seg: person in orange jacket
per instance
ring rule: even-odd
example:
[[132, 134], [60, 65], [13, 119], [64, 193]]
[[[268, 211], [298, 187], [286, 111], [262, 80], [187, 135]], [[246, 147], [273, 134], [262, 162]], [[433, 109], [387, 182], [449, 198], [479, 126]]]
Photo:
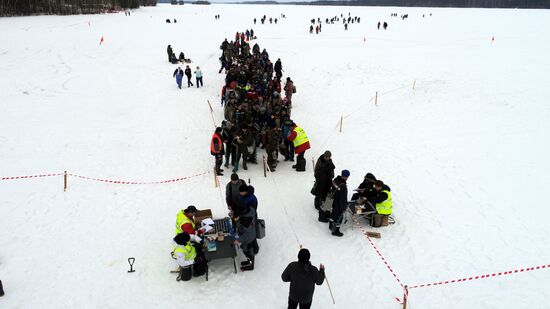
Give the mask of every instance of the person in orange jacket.
[[222, 127], [217, 127], [214, 134], [213, 135], [211, 141], [211, 153], [215, 158], [215, 169], [216, 175], [221, 176], [223, 176], [223, 169], [221, 169], [221, 166], [223, 162], [223, 157], [225, 153], [224, 146], [221, 135], [222, 131]]

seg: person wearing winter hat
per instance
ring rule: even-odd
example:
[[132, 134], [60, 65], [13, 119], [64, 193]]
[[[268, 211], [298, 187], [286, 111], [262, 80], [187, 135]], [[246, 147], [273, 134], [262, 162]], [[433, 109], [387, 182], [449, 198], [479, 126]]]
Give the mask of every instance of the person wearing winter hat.
[[174, 255], [177, 259], [178, 263], [181, 267], [185, 267], [193, 264], [195, 258], [197, 254], [195, 247], [191, 244], [190, 240], [191, 238], [189, 234], [185, 232], [176, 235], [173, 239], [175, 243], [174, 248]]
[[294, 146], [294, 150], [297, 155], [297, 164], [292, 166], [297, 171], [305, 171], [306, 161], [304, 157], [305, 151], [309, 149], [310, 145], [308, 137], [303, 129], [292, 122], [291, 125], [291, 130], [290, 134], [287, 139], [287, 140], [292, 142]]
[[329, 228], [332, 232], [332, 235], [340, 237], [344, 235], [340, 231], [340, 225], [342, 221], [344, 213], [347, 207], [348, 202], [347, 197], [348, 192], [347, 185], [347, 179], [349, 178], [350, 174], [349, 170], [342, 170], [341, 175], [336, 177], [333, 181], [333, 190], [337, 190], [336, 191], [333, 197], [332, 212], [331, 218], [329, 224]]
[[221, 133], [222, 135], [222, 129], [221, 127], [217, 127], [212, 137], [211, 142], [211, 153], [215, 158], [215, 171], [216, 175], [221, 176], [223, 176], [223, 169], [221, 169], [221, 166], [223, 162], [223, 156], [225, 155], [224, 144], [222, 140]]
[[377, 193], [374, 187], [374, 183], [376, 182], [376, 177], [371, 173], [367, 173], [364, 178], [363, 182], [359, 185], [357, 189], [353, 190], [357, 192], [352, 195], [352, 196], [351, 200], [354, 201], [360, 199], [358, 198], [363, 198], [370, 202], [373, 202], [376, 197]]
[[234, 173], [231, 176], [231, 181], [227, 183], [226, 188], [226, 203], [228, 208], [231, 212], [238, 211], [243, 208], [242, 201], [239, 188], [242, 184], [246, 185], [245, 181], [239, 178], [238, 174]]
[[323, 264], [320, 264], [319, 269], [311, 264], [310, 259], [310, 251], [302, 247], [298, 254], [298, 261], [292, 262], [286, 267], [281, 276], [283, 282], [290, 282], [288, 302], [288, 308], [293, 309], [298, 308], [302, 309], [311, 307], [312, 300], [315, 288], [315, 285], [320, 285], [324, 282], [325, 276], [325, 268]]
[[[186, 209], [182, 209], [177, 215], [175, 231], [176, 235], [185, 232], [193, 236], [192, 239], [197, 234], [202, 234], [203, 230], [202, 229], [196, 230], [194, 219], [195, 215], [198, 211], [196, 207], [190, 204]], [[194, 241], [200, 242], [200, 239], [194, 239]]]

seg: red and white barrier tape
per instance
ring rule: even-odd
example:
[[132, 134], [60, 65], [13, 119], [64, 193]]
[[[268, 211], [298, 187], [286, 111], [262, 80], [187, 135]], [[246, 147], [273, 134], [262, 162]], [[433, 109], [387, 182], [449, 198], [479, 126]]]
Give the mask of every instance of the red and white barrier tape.
[[539, 266], [523, 268], [519, 269], [489, 274], [475, 276], [458, 279], [449, 280], [432, 283], [416, 285], [408, 287], [411, 289], [427, 287], [434, 286], [443, 285], [462, 282], [469, 281], [477, 280], [496, 277], [498, 276], [509, 275], [531, 271], [543, 269], [550, 268], [550, 264], [546, 264], [548, 265], [543, 265]]
[[188, 179], [203, 175], [210, 173], [211, 172], [205, 172], [201, 173], [189, 176], [183, 177], [167, 180], [147, 182], [127, 181], [122, 181], [103, 179], [84, 176], [69, 173], [68, 176], [84, 179], [96, 181], [101, 182], [117, 184], [138, 185], [157, 184], [161, 184], [177, 182]]
[[396, 274], [392, 268], [381, 253], [372, 240], [367, 234], [367, 231], [361, 226], [360, 226], [358, 222], [354, 219], [355, 222], [358, 226], [361, 231], [366, 237], [375, 251], [386, 266], [387, 268], [400, 285], [401, 287], [405, 287], [404, 285]]
[[50, 174], [35, 175], [25, 176], [20, 176], [4, 177], [0, 178], [0, 180], [11, 180], [24, 179], [35, 178], [50, 177], [57, 176], [61, 176], [64, 174], [62, 173], [52, 173]]

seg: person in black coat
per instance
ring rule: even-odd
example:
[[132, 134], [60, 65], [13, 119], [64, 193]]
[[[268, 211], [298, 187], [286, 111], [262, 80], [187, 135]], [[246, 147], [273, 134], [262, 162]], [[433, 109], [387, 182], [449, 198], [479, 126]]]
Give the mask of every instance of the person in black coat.
[[366, 198], [368, 202], [373, 202], [377, 195], [377, 192], [374, 187], [374, 183], [375, 183], [377, 179], [376, 178], [373, 174], [369, 173], [367, 173], [364, 178], [364, 181], [360, 184], [358, 188], [354, 190], [356, 193], [355, 192], [350, 200], [354, 201], [360, 198]]
[[331, 219], [329, 225], [329, 229], [331, 229], [333, 236], [337, 236], [340, 237], [344, 235], [340, 231], [340, 225], [342, 221], [344, 212], [345, 212], [348, 204], [347, 197], [348, 191], [346, 182], [351, 173], [347, 170], [342, 170], [341, 175], [335, 178], [333, 182], [333, 190], [336, 190], [334, 197], [332, 208], [332, 214]]
[[312, 299], [316, 285], [320, 285], [324, 282], [325, 276], [325, 268], [323, 264], [320, 263], [319, 270], [310, 263], [310, 252], [306, 249], [300, 249], [298, 256], [298, 261], [292, 262], [286, 267], [281, 276], [283, 282], [290, 282], [288, 305], [288, 309], [294, 309], [299, 307], [301, 309], [307, 309], [311, 307]]
[[325, 200], [331, 188], [331, 182], [334, 177], [334, 171], [335, 167], [331, 159], [331, 152], [327, 150], [324, 154], [319, 157], [315, 165], [314, 170], [315, 183], [316, 188], [314, 204], [315, 208], [319, 210], [322, 204]]
[[185, 70], [185, 74], [187, 78], [188, 82], [188, 88], [194, 85], [193, 84], [191, 81], [191, 77], [192, 75], [190, 67], [187, 65]]
[[276, 76], [279, 80], [282, 76], [282, 64], [280, 59], [278, 59], [275, 64], [274, 67], [274, 71], [276, 72]]

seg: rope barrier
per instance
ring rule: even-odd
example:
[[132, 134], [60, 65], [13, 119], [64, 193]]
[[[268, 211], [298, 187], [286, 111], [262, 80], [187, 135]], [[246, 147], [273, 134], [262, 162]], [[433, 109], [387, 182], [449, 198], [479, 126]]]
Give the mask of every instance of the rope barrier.
[[409, 289], [423, 288], [426, 287], [436, 286], [462, 282], [479, 280], [483, 279], [492, 278], [500, 276], [509, 275], [515, 274], [544, 269], [550, 269], [550, 264], [545, 264], [547, 265], [542, 265], [512, 270], [487, 274], [468, 277], [463, 278], [459, 279], [448, 280], [437, 282], [425, 284], [414, 285], [409, 287]]
[[[211, 172], [204, 172], [188, 176], [172, 179], [157, 181], [140, 182], [136, 181], [124, 181], [104, 179], [85, 176], [69, 173], [66, 175], [72, 177], [89, 180], [101, 182], [117, 184], [138, 185], [157, 184], [161, 184], [177, 182], [196, 177], [204, 175]], [[23, 179], [38, 178], [60, 176], [64, 176], [64, 173], [51, 173], [47, 174], [24, 176], [15, 176], [1, 177], [0, 180], [4, 181], [11, 180]]]
[[117, 184], [134, 185], [144, 185], [161, 184], [177, 182], [196, 177], [200, 176], [211, 173], [209, 172], [204, 172], [202, 173], [196, 174], [189, 176], [172, 179], [167, 180], [155, 181], [144, 182], [132, 181], [122, 181], [96, 178], [69, 173], [68, 176], [84, 179], [89, 180], [101, 182]]
[[25, 179], [36, 178], [51, 177], [58, 176], [62, 176], [65, 174], [61, 173], [51, 173], [49, 174], [34, 175], [26, 176], [15, 176], [1, 177], [0, 180], [4, 181], [9, 180]]

